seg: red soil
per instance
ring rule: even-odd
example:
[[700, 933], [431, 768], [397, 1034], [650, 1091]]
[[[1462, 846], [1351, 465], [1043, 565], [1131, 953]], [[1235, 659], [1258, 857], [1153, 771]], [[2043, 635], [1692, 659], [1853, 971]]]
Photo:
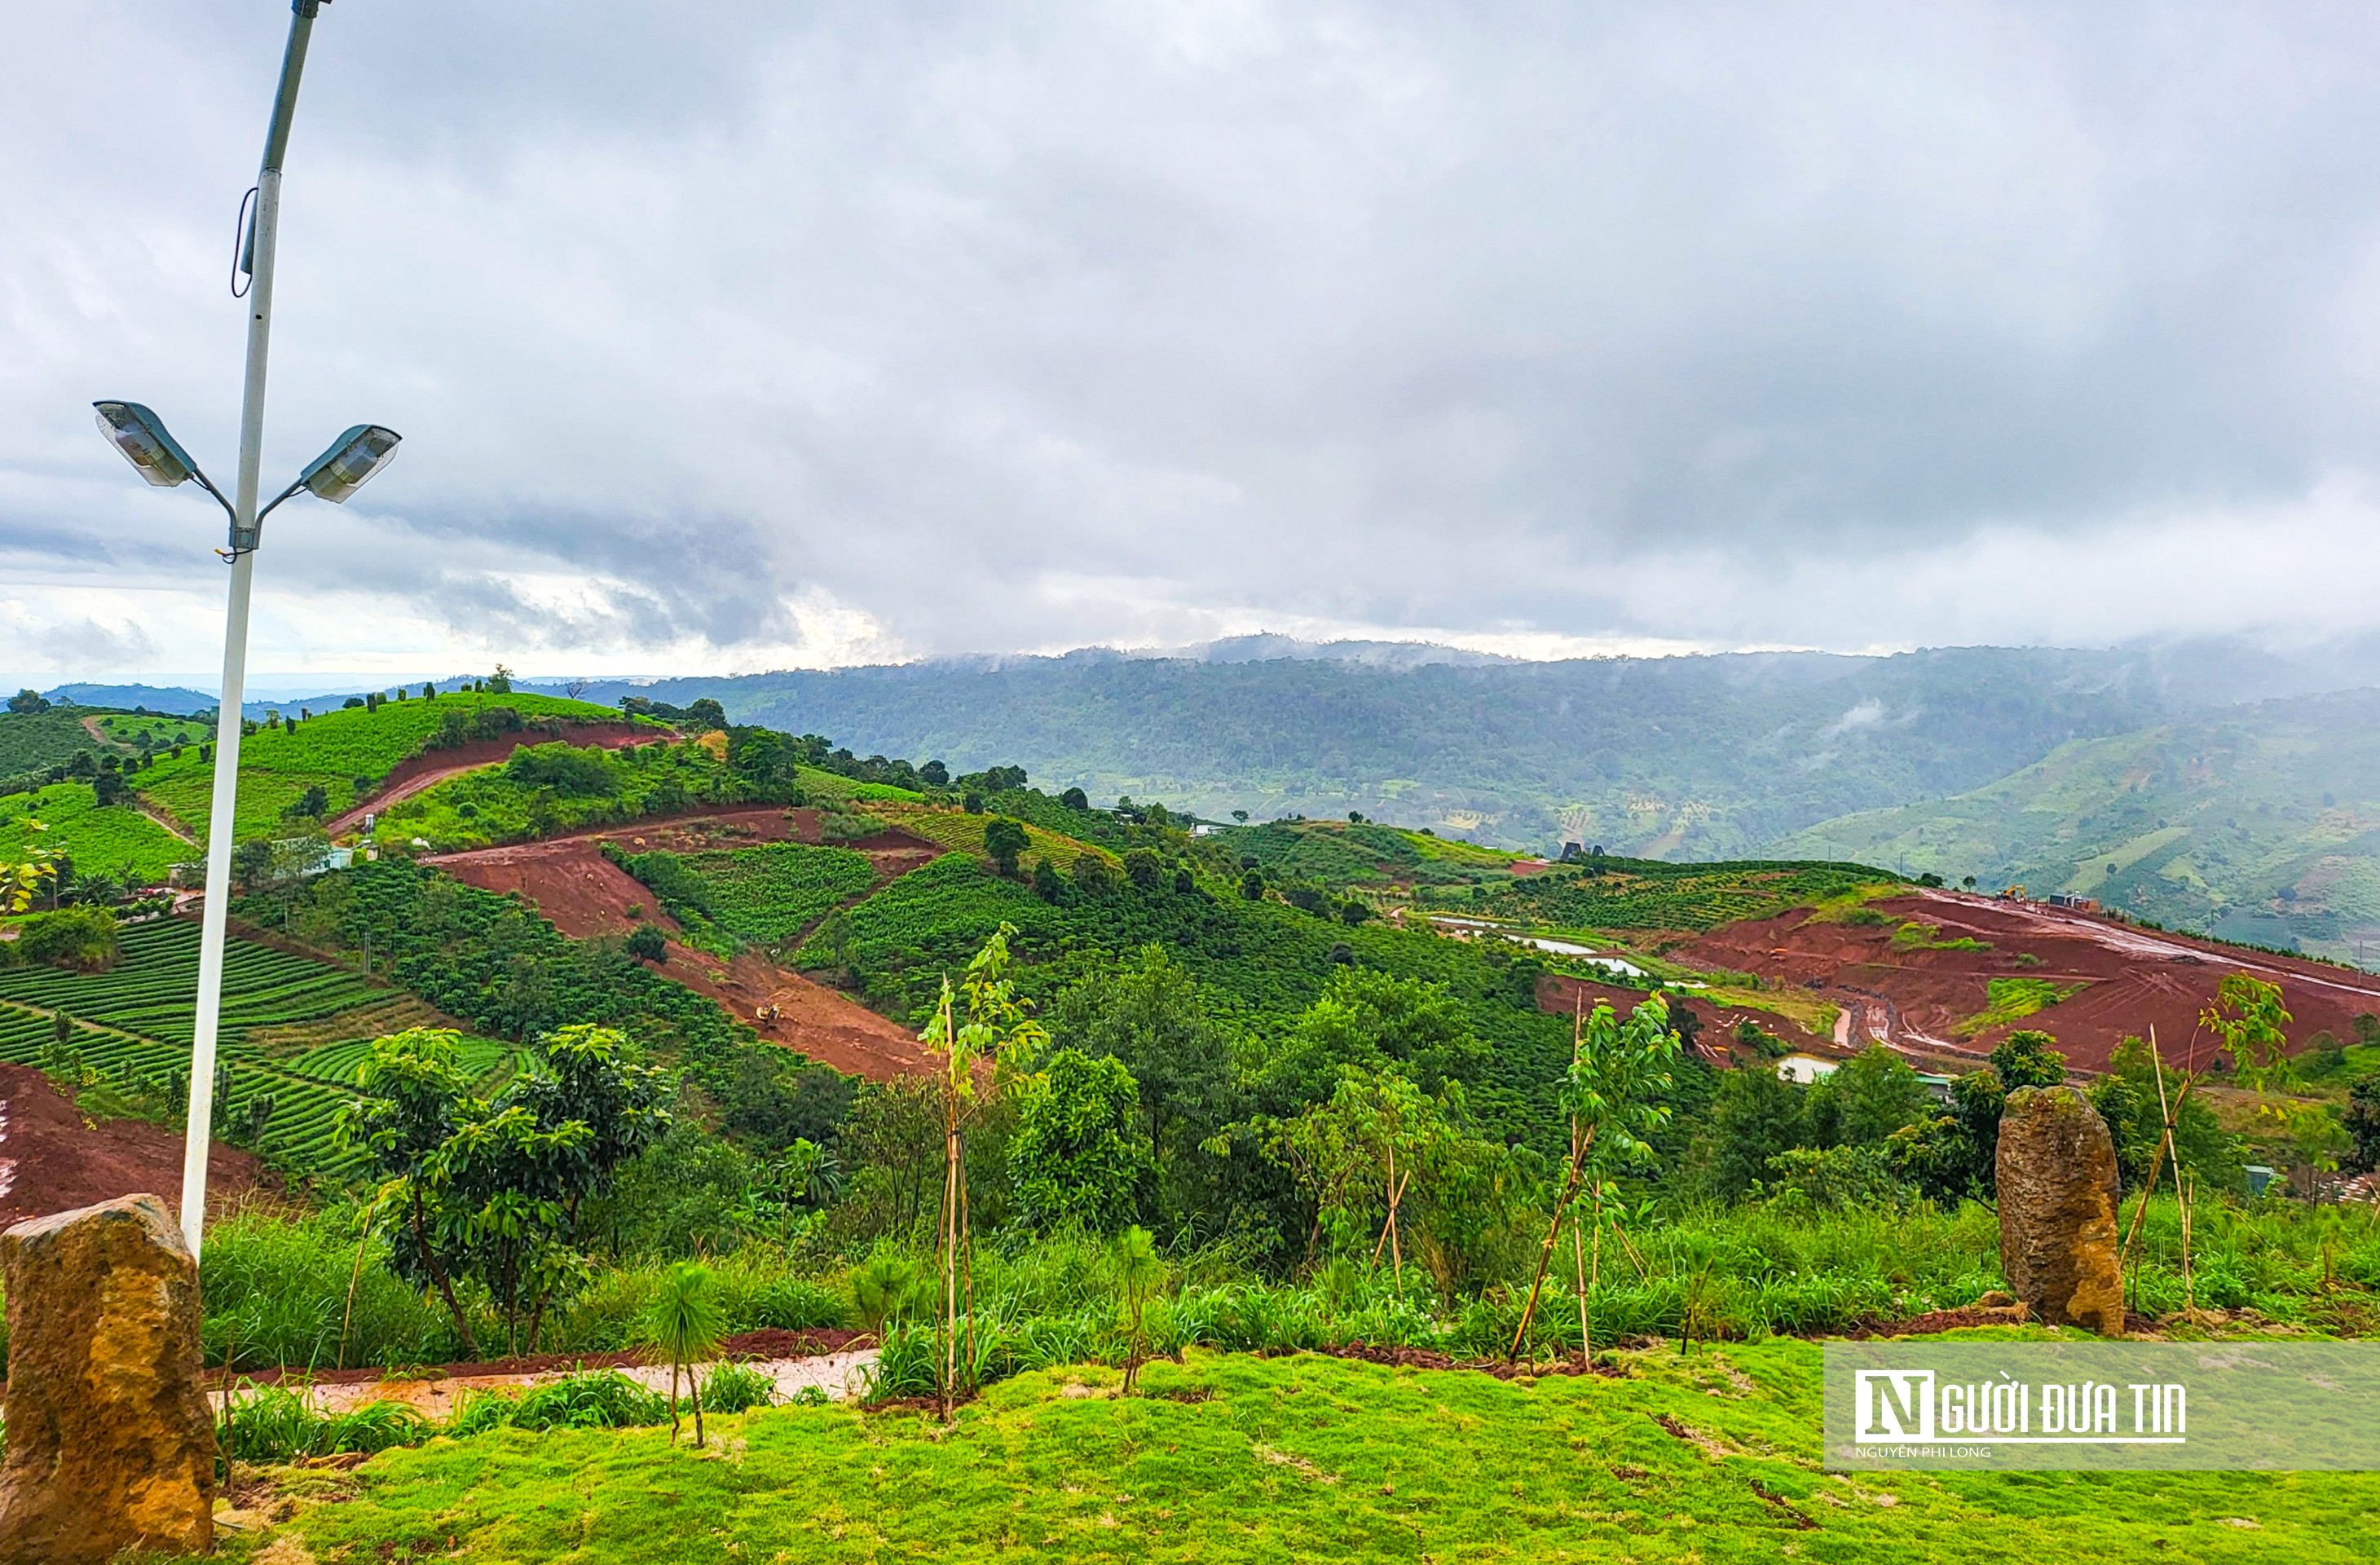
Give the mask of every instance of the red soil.
[[[1869, 904], [1891, 921], [1882, 928], [1810, 922], [1806, 909], [1716, 929], [1672, 952], [1679, 960], [1696, 965], [1756, 973], [1770, 983], [1800, 986], [1844, 1010], [1839, 1041], [1857, 1048], [1873, 1038], [1955, 1070], [1970, 1064], [2017, 1027], [2051, 1032], [2077, 1069], [2099, 1072], [2124, 1037], [2155, 1035], [2168, 1060], [2209, 1064], [2214, 1045], [2196, 1022], [2223, 976], [2242, 971], [2280, 986], [2294, 1020], [2288, 1033], [2293, 1049], [2322, 1030], [2350, 1039], [2357, 1014], [2380, 1014], [2380, 976], [2143, 929], [2095, 915], [1943, 891], [1922, 891]], [[1992, 977], [2029, 977], [2087, 986], [2063, 1001], [2015, 1023], [1961, 1037], [1959, 1023], [1985, 1010]], [[1967, 937], [1989, 943], [1990, 951], [1893, 950], [1894, 928], [1909, 920], [1939, 926], [1938, 941]]]
[[[744, 807], [508, 846], [424, 858], [468, 884], [495, 892], [518, 892], [566, 935], [577, 939], [624, 935], [638, 922], [627, 911], [633, 905], [667, 934], [677, 930], [650, 890], [604, 857], [599, 846], [607, 838], [627, 848], [686, 852], [815, 836], [818, 822], [812, 812]], [[661, 973], [718, 1002], [731, 1014], [754, 1025], [763, 1037], [844, 1073], [877, 1080], [928, 1072], [929, 1062], [908, 1031], [838, 992], [747, 950], [728, 963], [672, 940]], [[894, 832], [868, 853], [877, 863], [880, 881], [929, 860], [941, 850]], [[777, 1013], [763, 1021], [764, 1006]]]
[[[112, 1121], [90, 1123], [42, 1073], [30, 1067], [0, 1064], [0, 1227], [131, 1194], [155, 1194], [176, 1209], [180, 1192], [183, 1137], [160, 1127], [140, 1122]], [[210, 1149], [208, 1206], [216, 1215], [266, 1182], [262, 1166], [253, 1155], [216, 1144]]]
[[326, 823], [324, 831], [334, 837], [359, 828], [365, 815], [382, 813], [393, 805], [456, 774], [505, 760], [519, 746], [560, 741], [580, 746], [619, 746], [651, 742], [665, 735], [654, 729], [622, 723], [565, 723], [559, 734], [532, 731], [469, 742], [460, 746], [425, 750], [398, 764], [383, 780], [371, 797]]

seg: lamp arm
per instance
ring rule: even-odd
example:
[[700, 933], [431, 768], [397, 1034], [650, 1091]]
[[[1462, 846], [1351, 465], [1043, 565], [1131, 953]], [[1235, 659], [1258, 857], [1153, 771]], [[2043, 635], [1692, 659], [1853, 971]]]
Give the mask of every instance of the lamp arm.
[[193, 466], [191, 475], [196, 480], [236, 522], [237, 513], [232, 503], [203, 473]]
[[292, 483], [260, 511], [257, 520], [260, 526], [264, 517], [285, 500], [292, 497], [304, 487], [302, 479]]

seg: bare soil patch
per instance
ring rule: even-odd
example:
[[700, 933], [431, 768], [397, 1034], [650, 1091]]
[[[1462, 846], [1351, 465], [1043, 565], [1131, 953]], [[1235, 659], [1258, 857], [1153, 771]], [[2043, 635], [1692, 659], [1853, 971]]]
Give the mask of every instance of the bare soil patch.
[[[1875, 1038], [1950, 1070], [1968, 1068], [2011, 1031], [2028, 1027], [2054, 1033], [2073, 1067], [2102, 1072], [2121, 1039], [2155, 1029], [2168, 1062], [2191, 1063], [2198, 1015], [2225, 974], [2244, 971], [2282, 987], [2294, 1019], [2289, 1037], [2296, 1047], [2321, 1030], [2350, 1038], [2358, 1013], [2380, 1014], [2380, 976], [2153, 931], [2082, 912], [1943, 891], [1922, 890], [1865, 904], [1888, 918], [1882, 927], [1814, 921], [1806, 909], [1730, 926], [1702, 935], [1674, 953], [1684, 963], [1755, 973], [1770, 984], [1800, 986], [1843, 1008], [1852, 1024], [1842, 1043], [1856, 1049]], [[2022, 977], [2083, 987], [2064, 1001], [2020, 1019], [1962, 1037], [1960, 1025], [1987, 1010], [1991, 979]], [[1989, 950], [1895, 949], [1894, 933], [1904, 921], [1936, 926], [1935, 943], [1978, 940]], [[2214, 1057], [2211, 1041], [2197, 1036], [2194, 1062], [2203, 1069]]]
[[[154, 1194], [176, 1210], [181, 1184], [183, 1137], [160, 1126], [131, 1121], [89, 1122], [42, 1072], [25, 1066], [0, 1064], [0, 1227], [134, 1194]], [[211, 1216], [222, 1213], [270, 1181], [261, 1161], [251, 1154], [215, 1143], [210, 1149], [208, 1195]]]

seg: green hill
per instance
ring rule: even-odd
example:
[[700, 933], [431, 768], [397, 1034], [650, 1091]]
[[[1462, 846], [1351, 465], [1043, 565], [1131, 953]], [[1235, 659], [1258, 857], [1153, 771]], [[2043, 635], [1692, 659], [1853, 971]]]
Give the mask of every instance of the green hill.
[[[374, 784], [396, 766], [442, 738], [468, 739], [520, 731], [526, 725], [622, 721], [617, 710], [565, 698], [519, 692], [499, 695], [450, 691], [432, 699], [396, 701], [302, 716], [296, 722], [260, 727], [243, 738], [237, 833], [243, 838], [285, 831], [285, 812], [312, 787], [322, 787], [334, 816], [357, 801], [358, 784]], [[137, 790], [203, 843], [208, 826], [213, 768], [206, 746], [189, 746], [136, 775]]]
[[0, 711], [0, 783], [25, 781], [49, 768], [71, 761], [79, 754], [100, 752], [104, 747], [83, 727], [82, 718], [94, 714], [86, 709], [55, 707], [35, 713]]
[[[171, 865], [194, 859], [199, 851], [128, 805], [100, 807], [91, 784], [66, 782], [30, 793], [0, 797], [0, 862], [20, 862], [37, 848], [67, 854], [79, 876], [102, 875], [152, 885], [162, 881]], [[29, 823], [35, 821], [43, 829], [36, 832]]]
[[2085, 895], [2163, 923], [2335, 956], [2353, 956], [2356, 941], [2380, 936], [2380, 692], [2365, 691], [2272, 701], [2121, 735], [2071, 742], [2010, 776], [1952, 798], [1844, 817], [1791, 835], [1779, 844], [1780, 852], [1870, 861], [1901, 870]]

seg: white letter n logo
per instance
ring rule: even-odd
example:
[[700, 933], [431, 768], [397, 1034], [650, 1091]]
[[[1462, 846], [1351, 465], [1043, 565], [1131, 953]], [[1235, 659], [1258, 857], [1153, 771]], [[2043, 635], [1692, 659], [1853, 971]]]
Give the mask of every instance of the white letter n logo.
[[1862, 1370], [1855, 1375], [1856, 1414], [1854, 1442], [1927, 1441], [1934, 1439], [1934, 1372], [1929, 1370]]

